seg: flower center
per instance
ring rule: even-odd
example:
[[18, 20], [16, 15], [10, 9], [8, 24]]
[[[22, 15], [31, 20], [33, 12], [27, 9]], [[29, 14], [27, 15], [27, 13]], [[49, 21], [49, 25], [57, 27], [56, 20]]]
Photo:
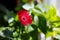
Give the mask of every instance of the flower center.
[[26, 17], [24, 16], [22, 16], [22, 21], [26, 21]]
[[22, 19], [25, 20], [24, 16]]

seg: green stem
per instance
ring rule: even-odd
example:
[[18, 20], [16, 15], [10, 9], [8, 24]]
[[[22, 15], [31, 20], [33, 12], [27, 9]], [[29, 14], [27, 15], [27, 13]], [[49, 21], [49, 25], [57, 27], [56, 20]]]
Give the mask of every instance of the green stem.
[[21, 40], [22, 29], [22, 24], [19, 28], [19, 37]]

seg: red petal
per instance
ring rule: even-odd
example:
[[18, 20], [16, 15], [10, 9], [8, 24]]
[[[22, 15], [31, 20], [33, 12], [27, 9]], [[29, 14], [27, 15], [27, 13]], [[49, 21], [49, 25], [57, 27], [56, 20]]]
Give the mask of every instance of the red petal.
[[[25, 26], [32, 23], [32, 19], [27, 10], [24, 9], [18, 12], [17, 13], [19, 21]], [[23, 18], [24, 18], [24, 19], [23, 20]]]

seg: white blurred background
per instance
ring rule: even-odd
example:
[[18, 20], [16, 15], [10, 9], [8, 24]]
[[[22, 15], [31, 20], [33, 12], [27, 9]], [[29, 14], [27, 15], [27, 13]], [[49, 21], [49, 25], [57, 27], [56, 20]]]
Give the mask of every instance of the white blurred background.
[[44, 2], [42, 3], [46, 4], [50, 5], [48, 6], [54, 5], [56, 9], [57, 13], [57, 17], [58, 15], [60, 18], [60, 0], [43, 0]]

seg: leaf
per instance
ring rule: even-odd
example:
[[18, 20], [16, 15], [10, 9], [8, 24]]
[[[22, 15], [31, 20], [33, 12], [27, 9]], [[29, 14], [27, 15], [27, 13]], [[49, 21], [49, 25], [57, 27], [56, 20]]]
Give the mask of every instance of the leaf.
[[56, 14], [56, 10], [54, 6], [50, 6], [48, 10], [45, 14], [46, 15], [44, 15], [47, 21], [49, 21], [50, 27], [58, 27], [60, 24], [60, 19]]
[[28, 1], [26, 0], [21, 0], [25, 3]]
[[4, 30], [3, 31], [4, 35], [8, 37], [11, 37], [12, 35], [12, 31], [8, 30], [8, 29]]
[[58, 17], [56, 17], [54, 21], [50, 22], [50, 23], [52, 27], [59, 27], [60, 25], [60, 18]]
[[28, 33], [24, 33], [21, 35], [21, 39], [23, 40], [27, 39], [25, 40], [29, 40], [30, 36], [30, 34]]
[[14, 20], [13, 16], [12, 19], [11, 17], [8, 21], [8, 23], [12, 23]]
[[42, 13], [41, 11], [36, 9], [32, 9], [32, 13], [35, 15], [38, 15]]
[[0, 36], [5, 37], [5, 36], [1, 30], [0, 32]]
[[33, 24], [31, 25], [35, 31], [36, 29], [37, 31], [38, 26], [37, 28], [37, 25]]
[[47, 33], [48, 28], [46, 24], [48, 24], [46, 22], [46, 18], [42, 15], [40, 15], [38, 16], [39, 20], [38, 28], [45, 34]]
[[58, 32], [56, 33], [60, 34], [60, 27], [56, 28], [53, 28], [53, 32]]
[[60, 39], [60, 35], [57, 35], [53, 38]]
[[17, 14], [14, 20], [17, 21], [18, 21], [18, 16]]
[[51, 37], [53, 33], [49, 31], [46, 33], [46, 38], [50, 37], [50, 35]]
[[47, 20], [52, 21], [50, 22], [54, 21], [58, 20], [55, 18], [57, 18], [56, 13], [56, 8], [55, 10], [54, 6], [51, 6], [45, 16], [46, 16]]
[[18, 33], [17, 32], [13, 32], [13, 37], [17, 37], [18, 35]]
[[38, 26], [39, 21], [38, 16], [35, 15], [34, 18], [34, 24]]
[[21, 40], [21, 38], [18, 38], [18, 40]]
[[17, 40], [17, 38], [13, 38], [13, 40]]
[[29, 10], [33, 8], [34, 8], [34, 3], [29, 4], [27, 3], [22, 6], [22, 7], [27, 10]]
[[36, 27], [36, 30], [33, 31], [29, 33], [32, 38], [32, 40], [38, 40], [38, 32]]
[[47, 10], [47, 8], [45, 8], [44, 4], [38, 4], [34, 7], [37, 9], [41, 11], [42, 12], [48, 11]]
[[28, 33], [34, 30], [32, 26], [29, 25], [25, 27], [26, 34], [27, 33]]

